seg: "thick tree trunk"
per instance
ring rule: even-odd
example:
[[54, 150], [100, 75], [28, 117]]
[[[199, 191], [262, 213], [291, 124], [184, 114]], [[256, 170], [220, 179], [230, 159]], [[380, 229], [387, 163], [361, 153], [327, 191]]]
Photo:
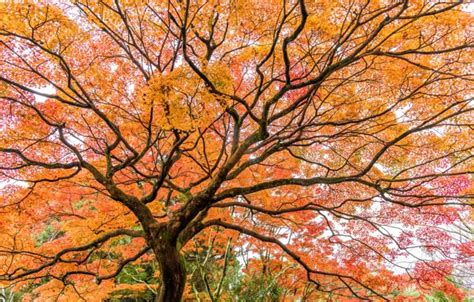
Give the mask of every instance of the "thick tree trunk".
[[184, 290], [186, 279], [186, 273], [184, 264], [177, 249], [175, 240], [164, 240], [157, 243], [154, 249], [158, 263], [159, 262], [161, 283], [160, 291], [156, 301], [163, 302], [177, 302], [181, 301]]

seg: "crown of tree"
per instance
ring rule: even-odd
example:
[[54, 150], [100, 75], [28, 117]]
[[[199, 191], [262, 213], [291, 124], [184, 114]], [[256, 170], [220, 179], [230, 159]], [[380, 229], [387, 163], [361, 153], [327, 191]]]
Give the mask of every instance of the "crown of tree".
[[2, 1], [0, 9], [0, 288], [27, 301], [99, 301], [143, 290], [158, 301], [202, 300], [231, 301], [248, 294], [251, 300], [398, 300], [422, 299], [424, 294], [441, 292], [457, 302], [471, 294], [474, 251], [472, 237], [473, 157], [473, 7], [460, 1], [401, 0], [393, 1], [345, 0], [329, 1], [287, 0], [51, 1]]

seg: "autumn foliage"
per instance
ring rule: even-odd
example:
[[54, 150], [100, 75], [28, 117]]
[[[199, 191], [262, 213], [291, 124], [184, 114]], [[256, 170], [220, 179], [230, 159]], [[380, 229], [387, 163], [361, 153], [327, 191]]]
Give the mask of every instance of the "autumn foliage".
[[108, 301], [136, 292], [145, 292], [158, 301], [200, 300], [205, 301], [259, 301], [263, 300], [348, 301], [371, 300], [415, 301], [440, 293], [457, 302], [472, 294], [474, 245], [472, 239], [473, 157], [474, 153], [473, 54], [474, 40], [472, 6], [458, 1], [405, 0], [389, 1], [338, 0], [334, 1], [274, 0], [54, 1], [1, 1], [0, 11], [0, 288], [27, 301]]

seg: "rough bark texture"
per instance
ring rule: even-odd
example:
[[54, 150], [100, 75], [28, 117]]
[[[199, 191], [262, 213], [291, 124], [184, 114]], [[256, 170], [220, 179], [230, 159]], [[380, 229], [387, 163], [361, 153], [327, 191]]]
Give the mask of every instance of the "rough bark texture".
[[176, 238], [173, 238], [168, 232], [164, 230], [153, 240], [154, 251], [159, 264], [161, 281], [160, 291], [156, 301], [163, 302], [177, 302], [181, 301], [183, 295], [186, 279], [186, 272], [176, 244], [177, 243]]

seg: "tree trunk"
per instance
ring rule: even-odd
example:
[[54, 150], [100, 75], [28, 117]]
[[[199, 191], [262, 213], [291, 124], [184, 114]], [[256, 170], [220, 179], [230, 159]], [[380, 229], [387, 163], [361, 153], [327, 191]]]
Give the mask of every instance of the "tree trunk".
[[177, 249], [175, 240], [164, 240], [156, 244], [154, 249], [158, 263], [159, 262], [161, 283], [160, 291], [156, 301], [161, 302], [177, 302], [181, 301], [184, 290], [186, 279], [186, 273], [184, 264]]

